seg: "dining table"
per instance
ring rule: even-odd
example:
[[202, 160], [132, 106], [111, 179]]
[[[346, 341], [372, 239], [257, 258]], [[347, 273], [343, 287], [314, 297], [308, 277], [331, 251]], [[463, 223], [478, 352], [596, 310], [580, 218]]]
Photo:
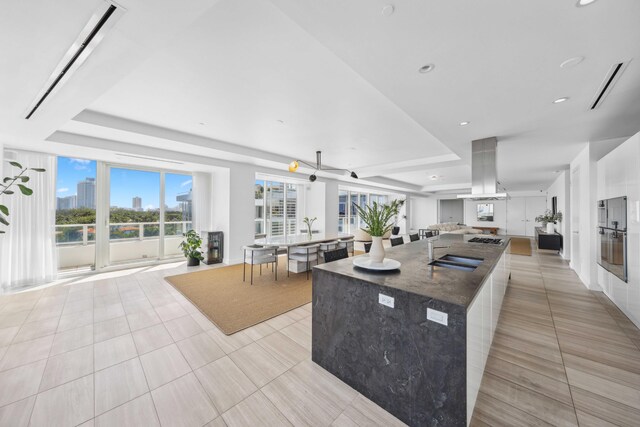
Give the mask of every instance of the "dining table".
[[287, 254], [287, 259], [289, 259], [289, 249], [293, 246], [316, 244], [344, 239], [349, 239], [354, 238], [354, 234], [342, 233], [305, 233], [301, 234], [297, 234], [284, 236], [274, 236], [255, 239], [253, 244], [265, 246], [276, 246], [286, 248]]

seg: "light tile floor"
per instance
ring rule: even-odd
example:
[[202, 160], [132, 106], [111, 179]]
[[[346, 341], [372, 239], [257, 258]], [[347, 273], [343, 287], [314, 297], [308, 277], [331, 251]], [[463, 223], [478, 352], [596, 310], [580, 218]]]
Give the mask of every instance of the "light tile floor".
[[[156, 425], [219, 426], [334, 425], [338, 426], [401, 425], [394, 417], [310, 361], [311, 337], [311, 306], [307, 305], [230, 336], [225, 336], [162, 278], [188, 271], [181, 263], [66, 280], [47, 288], [0, 297], [0, 426], [152, 426]], [[640, 333], [603, 295], [587, 291], [559, 256], [534, 252], [532, 257], [513, 256], [513, 278], [508, 291], [472, 423], [476, 425], [576, 425], [640, 425]]]

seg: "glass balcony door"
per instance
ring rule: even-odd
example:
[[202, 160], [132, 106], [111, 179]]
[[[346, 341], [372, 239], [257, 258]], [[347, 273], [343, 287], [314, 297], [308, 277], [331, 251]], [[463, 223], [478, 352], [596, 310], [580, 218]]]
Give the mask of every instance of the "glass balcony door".
[[164, 218], [165, 208], [159, 201], [164, 199], [161, 184], [161, 172], [111, 167], [109, 174], [110, 179], [109, 198], [108, 233], [109, 251], [109, 265], [113, 265], [139, 261], [147, 261], [158, 260], [162, 251], [164, 231], [160, 220]]
[[162, 256], [164, 258], [171, 258], [183, 255], [178, 245], [182, 242], [184, 233], [193, 228], [192, 219], [192, 176], [183, 174], [171, 173], [164, 173], [164, 228], [164, 242]]

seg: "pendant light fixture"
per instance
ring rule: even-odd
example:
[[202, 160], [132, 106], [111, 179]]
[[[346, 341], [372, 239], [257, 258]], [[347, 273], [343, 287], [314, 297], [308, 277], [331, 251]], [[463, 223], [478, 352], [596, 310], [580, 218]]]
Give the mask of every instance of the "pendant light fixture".
[[316, 166], [301, 160], [294, 160], [289, 163], [288, 168], [289, 172], [296, 172], [299, 167], [300, 163], [315, 169], [314, 173], [309, 176], [309, 181], [313, 182], [317, 180], [316, 173], [319, 171], [345, 171], [350, 172], [350, 176], [355, 179], [359, 179], [358, 178], [357, 174], [353, 171], [345, 169], [335, 168], [322, 168], [322, 160], [321, 151], [316, 151], [316, 155], [317, 161]]

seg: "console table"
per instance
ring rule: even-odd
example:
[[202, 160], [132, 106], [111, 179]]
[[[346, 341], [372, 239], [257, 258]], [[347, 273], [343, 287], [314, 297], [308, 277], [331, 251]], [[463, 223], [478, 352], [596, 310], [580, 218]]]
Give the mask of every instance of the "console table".
[[474, 226], [471, 228], [482, 230], [483, 232], [487, 231], [490, 233], [488, 234], [497, 235], [498, 233], [498, 231], [499, 227], [479, 226]]
[[536, 240], [538, 245], [538, 249], [543, 249], [561, 251], [563, 247], [563, 236], [557, 232], [551, 233], [547, 233], [545, 229], [540, 227], [535, 227], [536, 235]]

